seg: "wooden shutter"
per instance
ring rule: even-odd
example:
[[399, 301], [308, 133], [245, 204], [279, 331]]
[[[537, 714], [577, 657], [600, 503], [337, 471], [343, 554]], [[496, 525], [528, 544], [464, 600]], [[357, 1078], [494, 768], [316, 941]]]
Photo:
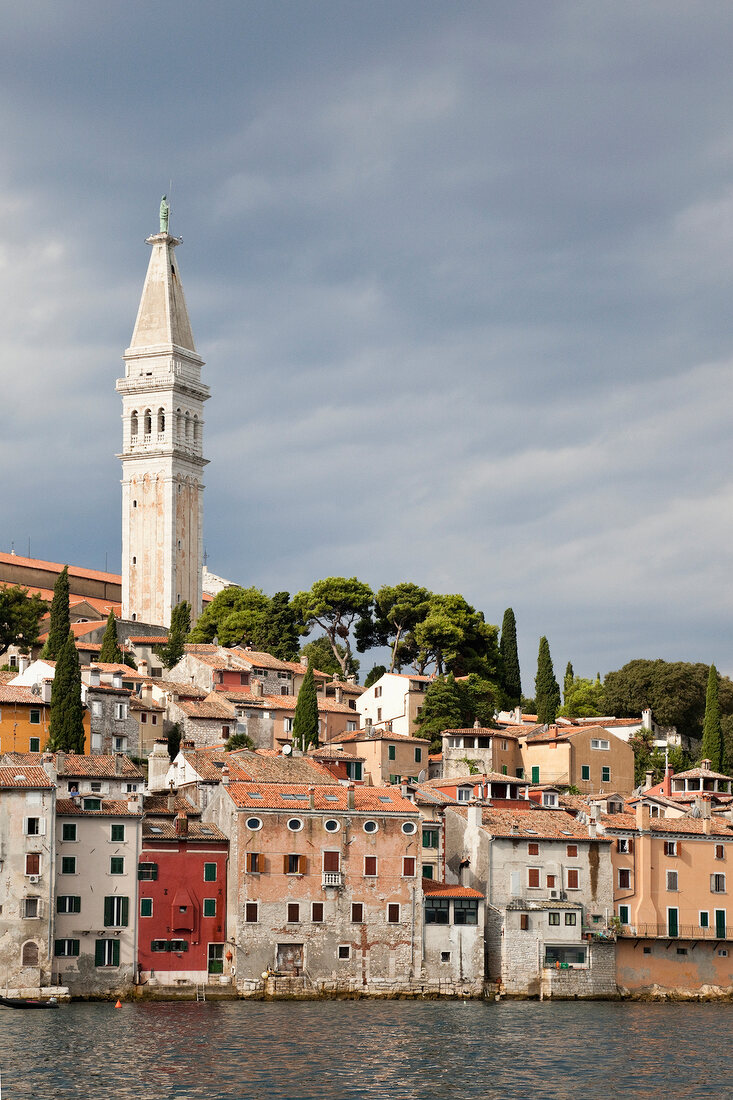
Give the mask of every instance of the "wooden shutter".
[[289, 874], [289, 855], [285, 854], [283, 857], [283, 874]]
[[399, 923], [400, 912], [400, 908], [399, 904], [391, 903], [388, 906], [388, 922], [395, 924]]
[[323, 904], [322, 902], [314, 902], [312, 905], [312, 922], [319, 923], [323, 922], [324, 917]]
[[298, 874], [304, 875], [308, 873], [308, 860], [306, 855], [300, 854], [298, 857]]
[[105, 962], [105, 940], [97, 940], [95, 944], [95, 966], [103, 966]]
[[529, 915], [526, 913], [522, 913], [520, 916], [520, 930], [529, 930]]
[[129, 920], [129, 897], [124, 897], [120, 900], [122, 901], [121, 910], [121, 917], [120, 924], [125, 927], [128, 926]]
[[404, 857], [403, 862], [403, 875], [406, 877], [411, 877], [415, 875], [415, 857]]
[[365, 858], [364, 875], [371, 877], [377, 875], [377, 856], [366, 856]]
[[104, 926], [109, 927], [113, 925], [113, 913], [115, 898], [109, 896], [104, 898]]
[[323, 872], [338, 872], [340, 869], [340, 851], [323, 851]]
[[112, 940], [112, 966], [119, 966], [120, 958], [120, 944], [119, 940]]
[[529, 868], [528, 873], [528, 887], [533, 888], [538, 888], [540, 885], [540, 870], [537, 868]]

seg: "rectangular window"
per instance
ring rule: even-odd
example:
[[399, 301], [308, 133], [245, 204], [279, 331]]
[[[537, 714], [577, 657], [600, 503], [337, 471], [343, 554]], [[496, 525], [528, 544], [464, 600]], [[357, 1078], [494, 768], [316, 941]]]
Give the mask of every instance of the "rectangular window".
[[618, 838], [616, 843], [618, 852], [624, 854], [630, 854], [632, 850], [632, 843], [630, 838]]
[[664, 856], [678, 856], [678, 841], [664, 841]]
[[517, 777], [517, 778], [522, 779], [524, 778], [524, 769], [520, 767], [515, 769], [515, 773]]
[[422, 843], [424, 848], [434, 849], [438, 849], [439, 845], [439, 830], [435, 829], [423, 829], [422, 838]]
[[434, 869], [432, 865], [428, 864], [423, 864], [422, 869], [422, 877], [425, 879], [432, 880], [434, 877]]
[[560, 914], [557, 912], [550, 912], [548, 916], [549, 918], [549, 926], [560, 926]]
[[322, 902], [313, 902], [311, 909], [311, 919], [313, 923], [324, 923], [324, 907]]
[[57, 895], [57, 912], [62, 914], [77, 913], [81, 912], [81, 897], [72, 895]]
[[532, 784], [538, 784], [540, 780], [540, 770], [539, 766], [532, 766], [531, 771], [531, 780]]
[[546, 885], [549, 890], [556, 887], [556, 874], [547, 874], [546, 879]]
[[389, 761], [394, 761], [396, 758], [396, 745], [388, 745], [388, 757]]
[[710, 876], [710, 891], [716, 893], [726, 893], [726, 876], [722, 873], [715, 873]]
[[124, 843], [125, 839], [125, 824], [112, 824], [110, 828], [110, 836], [111, 842], [117, 842]]
[[529, 915], [526, 913], [522, 913], [520, 916], [520, 930], [526, 931], [529, 930]]
[[578, 846], [575, 844], [568, 844], [566, 849], [568, 858], [577, 858], [578, 854]]
[[413, 877], [415, 873], [416, 862], [414, 857], [403, 857], [403, 877]]
[[79, 943], [78, 939], [55, 939], [54, 944], [54, 954], [58, 958], [77, 958], [79, 953]]
[[212, 898], [205, 898], [203, 901], [203, 917], [216, 917], [216, 899]]
[[83, 799], [83, 807], [85, 811], [99, 811], [101, 808], [101, 798], [90, 798], [88, 797]]
[[67, 842], [73, 842], [77, 841], [77, 825], [74, 823], [62, 823], [62, 841]]
[[323, 872], [331, 873], [340, 871], [340, 852], [331, 850], [327, 850], [323, 852], [322, 863], [322, 868]]
[[104, 927], [127, 927], [129, 922], [129, 901], [128, 897], [114, 896], [108, 896], [104, 898]]
[[591, 739], [591, 749], [596, 750], [610, 750], [610, 742], [605, 739]]
[[725, 855], [724, 844], [715, 844], [715, 859], [724, 859]]
[[364, 877], [373, 877], [377, 875], [377, 856], [364, 856]]
[[96, 940], [95, 947], [95, 967], [119, 967], [120, 947], [119, 940], [106, 939]]
[[387, 911], [387, 922], [391, 924], [398, 924], [400, 921], [400, 905], [395, 903], [389, 903]]
[[300, 919], [300, 908], [299, 903], [288, 903], [287, 908], [287, 923], [299, 923]]
[[618, 908], [618, 912], [619, 920], [622, 925], [628, 925], [630, 921], [630, 911], [629, 906], [625, 905], [620, 905]]
[[30, 737], [29, 742], [29, 751], [32, 753], [36, 753], [40, 752], [40, 738], [36, 737]]
[[362, 903], [352, 903], [351, 908], [351, 922], [354, 923], [360, 924], [364, 922], [363, 909], [364, 908]]
[[374, 694], [375, 698], [380, 698], [382, 695], [382, 686], [376, 686]]
[[444, 898], [425, 896], [425, 920], [426, 924], [432, 924], [449, 925], [449, 908], [450, 904], [448, 900]]
[[699, 911], [699, 928], [709, 928], [709, 911]]
[[414, 754], [415, 762], [419, 764], [422, 760], [422, 749], [419, 747], [414, 749]]
[[457, 800], [460, 802], [467, 802], [471, 800], [473, 789], [472, 787], [457, 787]]
[[540, 868], [528, 868], [528, 888], [540, 888]]
[[678, 891], [678, 871], [668, 870], [666, 872], [666, 889], [669, 891]]
[[151, 941], [151, 947], [150, 949], [152, 953], [160, 953], [168, 951], [169, 949], [168, 941], [161, 939], [155, 939]]
[[245, 913], [245, 923], [258, 923], [258, 902], [247, 902], [244, 907]]
[[41, 722], [40, 709], [30, 709], [30, 724], [40, 724]]
[[601, 779], [603, 783], [609, 783], [611, 776], [611, 770], [609, 766], [603, 766], [601, 770]]
[[64, 856], [61, 860], [61, 873], [64, 874], [72, 875], [76, 874], [76, 857]]
[[124, 874], [124, 857], [119, 857], [111, 857], [110, 862], [110, 875], [120, 875]]
[[572, 868], [567, 870], [567, 889], [580, 889], [580, 873], [578, 869]]
[[25, 873], [27, 876], [40, 874], [40, 853], [32, 852], [26, 854], [25, 861]]
[[[140, 715], [140, 721], [143, 725], [147, 723], [147, 713], [145, 712], [141, 712]], [[95, 704], [93, 704], [93, 708], [94, 708]], [[95, 714], [94, 709], [93, 709], [93, 714], [94, 712]]]
[[140, 898], [140, 917], [153, 917], [153, 898]]
[[382, 716], [382, 708], [377, 708], [377, 722], [381, 722]]
[[363, 778], [363, 765], [361, 761], [356, 761], [352, 762], [346, 762], [346, 772], [349, 779], [360, 782]]
[[204, 881], [208, 882], [217, 881], [217, 864], [206, 862], [204, 865]]
[[350, 959], [351, 955], [351, 949], [350, 945], [343, 944], [338, 946], [338, 960], [346, 960]]
[[119, 720], [127, 718], [127, 703], [115, 703], [115, 718]]
[[528, 855], [535, 856], [539, 855], [539, 842], [528, 842], [527, 851], [528, 851]]
[[668, 927], [667, 934], [672, 937], [676, 937], [679, 933], [679, 912], [677, 908], [667, 908], [667, 925]]
[[586, 781], [590, 780], [590, 765], [581, 765], [581, 780]]
[[262, 862], [263, 862], [261, 853], [255, 852], [248, 852], [246, 855], [246, 871], [250, 873], [260, 873], [262, 869]]
[[[91, 712], [93, 717], [102, 717], [102, 705], [101, 701], [93, 701], [91, 707]], [[143, 720], [145, 719], [145, 715], [143, 715]]]
[[25, 827], [24, 829], [25, 835], [32, 836], [41, 835], [42, 831], [45, 833], [45, 821], [36, 817], [29, 817], [25, 819]]
[[621, 868], [618, 873], [618, 884], [620, 889], [630, 889], [630, 876], [631, 874], [630, 869], [625, 869]]
[[461, 898], [454, 900], [453, 904], [454, 912], [454, 925], [477, 925], [478, 921], [478, 901], [471, 899]]
[[147, 862], [141, 862], [138, 866], [138, 881], [157, 881], [158, 877], [158, 867], [157, 863]]
[[577, 922], [577, 914], [574, 912], [566, 912], [564, 922], [566, 926], [576, 926]]
[[305, 857], [294, 853], [284, 856], [284, 874], [296, 875], [305, 873]]
[[38, 918], [41, 914], [40, 913], [39, 905], [40, 899], [37, 897], [30, 897], [22, 899], [21, 912], [22, 916], [26, 919]]

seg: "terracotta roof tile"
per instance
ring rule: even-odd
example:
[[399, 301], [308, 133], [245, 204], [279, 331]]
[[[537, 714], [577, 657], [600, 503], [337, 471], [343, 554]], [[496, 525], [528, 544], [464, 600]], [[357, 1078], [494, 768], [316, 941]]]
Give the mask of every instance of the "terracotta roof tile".
[[57, 799], [56, 810], [58, 816], [69, 815], [91, 817], [128, 817], [137, 818], [141, 817], [141, 811], [137, 809], [131, 809], [127, 801], [122, 800], [100, 799], [101, 808], [97, 810], [84, 809], [84, 800], [96, 797], [91, 794], [83, 793], [78, 799], [64, 798]]
[[[63, 777], [67, 778], [84, 777], [130, 779], [145, 779], [145, 773], [128, 757], [122, 754], [116, 755], [94, 755], [66, 754], [63, 764], [63, 771], [59, 773], [59, 778]], [[117, 761], [120, 761], [120, 773], [117, 772]]]
[[[686, 815], [677, 818], [655, 817], [650, 819], [650, 829], [652, 834], [705, 835], [733, 838], [733, 822], [724, 823], [716, 819], [709, 820], [710, 832], [706, 835], [705, 830], [704, 819]], [[601, 814], [601, 824], [607, 829], [637, 832], [636, 814]]]
[[24, 765], [0, 766], [0, 787], [14, 789], [34, 789], [38, 788], [53, 789], [54, 785], [42, 766]]
[[470, 898], [483, 900], [484, 896], [481, 892], [464, 886], [435, 881], [427, 879], [422, 879], [422, 885], [423, 893], [426, 898], [431, 897], [442, 897], [451, 899], [456, 898]]
[[[580, 823], [571, 813], [560, 810], [550, 810], [538, 807], [527, 810], [511, 810], [488, 807], [483, 809], [482, 820], [483, 827], [494, 836], [504, 838], [545, 839], [589, 842], [588, 826]], [[452, 812], [456, 812], [466, 816], [468, 808], [461, 806], [451, 807]], [[603, 841], [609, 839], [598, 835], [597, 840]]]
[[[30, 567], [60, 574], [64, 568], [63, 564], [25, 557], [3, 552], [0, 555], [0, 564], [10, 564], [20, 567]], [[68, 564], [68, 573], [70, 581], [74, 577], [103, 580], [115, 584], [121, 584], [121, 575], [81, 568]]]
[[169, 793], [150, 793], [144, 795], [144, 814], [155, 817], [161, 816], [172, 817], [182, 810], [190, 816], [200, 816], [200, 810], [188, 796], [185, 790], [178, 790], [173, 793], [173, 809], [169, 809]]
[[42, 699], [37, 695], [33, 694], [30, 687], [19, 685], [0, 684], [0, 703], [5, 704], [25, 704], [39, 706], [49, 705], [43, 703]]
[[438, 777], [424, 781], [421, 785], [425, 787], [464, 786], [488, 782], [501, 782], [524, 786], [530, 785], [528, 780], [493, 772], [484, 774], [467, 774], [447, 779]]
[[156, 644], [165, 645], [168, 641], [168, 635], [163, 635], [159, 636], [155, 635], [149, 636], [129, 636], [128, 641], [134, 645], [145, 645]]
[[[314, 786], [314, 802], [316, 811], [369, 813], [374, 814], [403, 814], [416, 815], [418, 811], [414, 805], [400, 794], [397, 788], [363, 787], [358, 785], [354, 791], [354, 811], [348, 811], [348, 789], [340, 784]], [[309, 790], [307, 784], [259, 783], [231, 782], [226, 789], [237, 807], [249, 809], [278, 809], [302, 813], [309, 811]]]
[[144, 680], [145, 685], [157, 686], [163, 691], [181, 698], [204, 699], [210, 693], [201, 689], [190, 683], [173, 681], [156, 678], [146, 677]]
[[331, 743], [341, 743], [359, 741], [393, 740], [399, 742], [408, 742], [420, 745], [430, 743], [429, 739], [400, 734], [384, 730], [373, 725], [371, 734], [367, 734], [366, 730], [359, 730], [338, 735], [331, 739]]
[[[673, 773], [672, 780], [695, 778], [701, 778], [731, 780], [731, 776], [720, 773], [699, 767], [694, 768], [683, 772]], [[687, 793], [696, 793], [694, 792], [684, 792]]]
[[147, 679], [143, 675], [125, 664], [114, 663], [94, 662], [93, 667], [97, 668], [102, 672], [112, 674], [119, 671], [125, 679], [142, 680]]
[[[70, 630], [76, 639], [106, 626], [106, 620], [102, 619], [95, 621], [85, 621], [75, 622], [70, 624]], [[40, 641], [45, 641], [48, 636], [47, 632], [38, 636]]]
[[142, 832], [144, 841], [153, 842], [163, 840], [172, 840], [177, 841], [183, 839], [196, 842], [228, 842], [228, 837], [215, 825], [189, 819], [187, 832], [185, 837], [181, 837], [176, 831], [175, 821], [144, 821]]
[[200, 720], [233, 720], [232, 710], [216, 700], [208, 699], [203, 701], [180, 699], [174, 704], [188, 716]]

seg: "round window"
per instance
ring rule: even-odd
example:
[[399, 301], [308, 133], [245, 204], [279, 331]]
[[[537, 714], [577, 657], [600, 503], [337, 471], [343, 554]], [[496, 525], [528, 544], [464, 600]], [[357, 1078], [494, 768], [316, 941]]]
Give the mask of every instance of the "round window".
[[262, 825], [262, 821], [257, 817], [251, 817], [247, 819], [246, 824], [249, 829], [255, 831], [261, 829]]
[[335, 819], [327, 819], [324, 824], [326, 831], [333, 833], [338, 832], [341, 826], [339, 822]]
[[375, 833], [378, 829], [378, 823], [373, 820], [368, 820], [364, 822], [363, 828], [366, 833]]
[[402, 832], [407, 835], [411, 835], [415, 833], [417, 828], [416, 823], [408, 821], [402, 824]]
[[290, 831], [300, 831], [303, 827], [303, 821], [298, 818], [292, 818], [287, 821], [287, 826]]

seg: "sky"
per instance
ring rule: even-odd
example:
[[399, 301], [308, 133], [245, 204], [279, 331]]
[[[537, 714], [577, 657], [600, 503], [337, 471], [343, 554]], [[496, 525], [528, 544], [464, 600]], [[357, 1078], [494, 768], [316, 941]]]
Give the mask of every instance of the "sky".
[[295, 592], [328, 575], [357, 576], [375, 588], [409, 579], [440, 593], [460, 592], [494, 624], [510, 605], [516, 613], [524, 689], [532, 695], [539, 637], [547, 635], [559, 680], [569, 659], [578, 675], [604, 674], [637, 657], [705, 661], [733, 673], [731, 618], [733, 339], [733, 20], [728, 0], [645, 0], [644, 4], [550, 0], [214, 0], [99, 5], [91, 0], [27, 0], [3, 13], [0, 41], [0, 301], [2, 550], [117, 572], [121, 553], [120, 401], [114, 387], [134, 323], [162, 192], [171, 195], [171, 231], [184, 239], [177, 255], [197, 346], [212, 395], [205, 409], [205, 542], [209, 569], [243, 585]]

